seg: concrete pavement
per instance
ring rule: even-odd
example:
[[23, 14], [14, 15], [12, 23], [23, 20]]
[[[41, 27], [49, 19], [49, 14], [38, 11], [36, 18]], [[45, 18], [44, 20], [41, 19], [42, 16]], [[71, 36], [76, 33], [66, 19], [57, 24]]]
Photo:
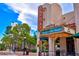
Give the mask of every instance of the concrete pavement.
[[37, 53], [34, 53], [30, 52], [29, 55], [23, 55], [23, 52], [21, 51], [17, 51], [14, 53], [11, 51], [0, 51], [0, 57], [1, 55], [6, 56], [37, 56]]

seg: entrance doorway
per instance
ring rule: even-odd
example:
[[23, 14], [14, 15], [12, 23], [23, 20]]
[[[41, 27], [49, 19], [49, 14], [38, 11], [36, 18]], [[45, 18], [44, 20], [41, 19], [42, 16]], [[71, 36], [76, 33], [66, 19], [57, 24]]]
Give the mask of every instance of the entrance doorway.
[[40, 38], [40, 39], [42, 43], [40, 46], [41, 57], [42, 56], [48, 56], [48, 52], [49, 50], [48, 45], [49, 47], [48, 42], [48, 38], [47, 37], [44, 37]]
[[55, 42], [55, 50], [56, 56], [60, 56], [60, 38], [57, 38]]
[[74, 39], [72, 37], [68, 37], [67, 36], [66, 41], [67, 53], [67, 55], [75, 56], [75, 52]]

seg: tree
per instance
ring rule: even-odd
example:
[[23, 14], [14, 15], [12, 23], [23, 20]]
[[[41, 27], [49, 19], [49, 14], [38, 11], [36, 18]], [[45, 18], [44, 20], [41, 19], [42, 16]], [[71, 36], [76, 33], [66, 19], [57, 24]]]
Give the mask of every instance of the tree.
[[12, 26], [7, 26], [6, 29], [5, 34], [9, 34], [11, 31]]
[[12, 43], [13, 43], [13, 40], [7, 35], [6, 35], [1, 39], [3, 40], [1, 40], [3, 44], [4, 44], [6, 48], [10, 48]]
[[0, 50], [5, 50], [5, 45], [1, 43], [0, 44]]
[[37, 40], [37, 31], [35, 31], [34, 34], [34, 39]]
[[16, 26], [8, 26], [6, 29], [4, 37], [2, 38], [2, 42], [6, 44], [4, 45], [7, 45], [7, 47], [11, 47], [12, 44], [17, 44], [18, 48], [20, 48], [21, 50], [23, 39], [24, 41], [24, 37], [26, 37], [25, 42], [26, 42], [26, 46], [29, 47], [31, 45], [36, 45], [36, 39], [35, 41], [36, 38], [30, 35], [30, 29], [32, 29], [28, 26], [29, 25], [24, 23], [22, 24], [16, 24]]

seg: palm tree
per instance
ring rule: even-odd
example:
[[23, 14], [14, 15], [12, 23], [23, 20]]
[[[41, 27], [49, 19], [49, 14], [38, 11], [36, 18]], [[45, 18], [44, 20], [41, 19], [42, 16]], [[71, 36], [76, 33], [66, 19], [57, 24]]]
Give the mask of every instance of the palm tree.
[[[8, 47], [9, 45], [9, 48], [12, 44], [16, 44], [17, 43], [18, 48], [21, 48], [22, 44], [23, 40], [24, 42], [24, 37], [26, 37], [25, 40], [26, 45], [24, 46], [30, 47], [28, 46], [35, 45], [36, 45], [36, 41], [34, 37], [30, 35], [30, 29], [32, 29], [28, 26], [29, 25], [24, 23], [22, 24], [17, 24], [16, 26], [12, 27], [13, 26], [8, 26], [5, 33], [7, 35], [4, 35], [3, 39], [2, 37], [2, 42], [6, 44], [5, 45]], [[11, 35], [10, 36], [10, 34], [11, 34]], [[12, 36], [12, 37], [11, 38], [11, 36]]]
[[1, 40], [3, 44], [4, 44], [6, 48], [10, 49], [11, 46], [13, 42], [9, 36], [7, 35], [6, 35], [1, 39], [3, 40]]

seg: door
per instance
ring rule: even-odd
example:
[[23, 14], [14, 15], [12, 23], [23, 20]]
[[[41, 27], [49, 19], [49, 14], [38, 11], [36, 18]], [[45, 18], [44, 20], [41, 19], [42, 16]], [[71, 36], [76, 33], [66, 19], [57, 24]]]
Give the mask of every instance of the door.
[[67, 51], [67, 53], [65, 54], [73, 56], [75, 55], [75, 51], [74, 40], [72, 37], [68, 37], [67, 39], [66, 37], [66, 41]]

